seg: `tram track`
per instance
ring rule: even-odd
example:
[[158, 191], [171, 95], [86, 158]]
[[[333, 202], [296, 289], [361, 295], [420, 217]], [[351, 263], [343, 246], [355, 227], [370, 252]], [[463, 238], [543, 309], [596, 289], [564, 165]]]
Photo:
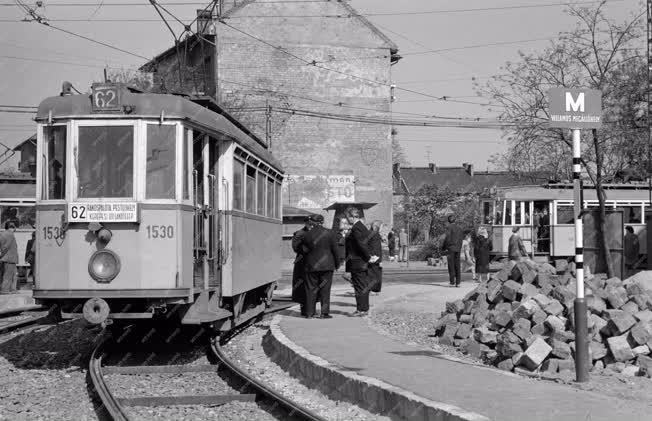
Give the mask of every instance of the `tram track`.
[[[42, 323], [48, 319], [47, 312], [43, 311], [45, 308], [39, 305], [30, 305], [32, 306], [27, 306], [8, 309], [0, 311], [0, 335], [6, 334], [23, 328]], [[24, 315], [24, 313], [32, 313], [35, 312], [35, 314], [30, 314]]]
[[[209, 359], [213, 364], [196, 365], [188, 364], [160, 365], [108, 366], [102, 364], [110, 354], [110, 349], [116, 345], [114, 339], [108, 338], [93, 350], [89, 363], [89, 374], [92, 385], [103, 404], [107, 414], [113, 421], [128, 421], [133, 419], [125, 408], [139, 406], [212, 405], [220, 405], [236, 401], [254, 402], [262, 399], [273, 402], [275, 406], [283, 408], [292, 418], [313, 421], [325, 421], [324, 418], [281, 394], [268, 385], [256, 379], [227, 356], [221, 347], [244, 331], [254, 323], [271, 314], [290, 308], [297, 304], [283, 300], [275, 300], [274, 304], [259, 317], [249, 320], [225, 337], [212, 339], [207, 350]], [[243, 385], [234, 393], [225, 393], [164, 396], [118, 397], [107, 381], [107, 375], [132, 375], [136, 376], [166, 374], [215, 373], [217, 378], [218, 371], [229, 375]]]

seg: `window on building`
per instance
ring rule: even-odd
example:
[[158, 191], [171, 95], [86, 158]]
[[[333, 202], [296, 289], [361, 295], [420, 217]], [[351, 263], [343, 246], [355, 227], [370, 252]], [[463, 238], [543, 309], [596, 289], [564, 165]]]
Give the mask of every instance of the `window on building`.
[[176, 153], [176, 125], [160, 125], [148, 124], [147, 129], [146, 181], [146, 199], [175, 199], [176, 184], [175, 177], [176, 161], [175, 157]]
[[43, 163], [42, 199], [47, 200], [60, 199], [64, 199], [65, 195], [66, 175], [66, 140], [67, 130], [66, 126], [51, 126], [43, 128], [43, 147], [46, 152], [46, 158]]
[[233, 208], [237, 210], [244, 210], [244, 172], [245, 164], [237, 160], [234, 160], [233, 167]]
[[509, 200], [505, 202], [506, 206], [505, 207], [505, 213], [504, 224], [507, 225], [511, 225], [513, 224], [512, 217], [512, 205], [513, 201]]
[[257, 174], [257, 214], [261, 215], [265, 215], [265, 211], [266, 207], [265, 208], [266, 190], [266, 175], [262, 172], [258, 171]]
[[80, 126], [79, 130], [78, 153], [78, 194], [80, 198], [125, 197], [133, 197], [133, 158], [134, 126]]
[[247, 165], [246, 172], [246, 182], [245, 191], [246, 203], [245, 201], [246, 208], [246, 212], [251, 213], [255, 213], [256, 209], [256, 168]]
[[275, 217], [274, 213], [275, 205], [274, 207], [275, 184], [273, 179], [268, 177], [267, 180], [267, 188], [266, 193], [267, 199], [266, 212], [266, 216], [271, 218]]

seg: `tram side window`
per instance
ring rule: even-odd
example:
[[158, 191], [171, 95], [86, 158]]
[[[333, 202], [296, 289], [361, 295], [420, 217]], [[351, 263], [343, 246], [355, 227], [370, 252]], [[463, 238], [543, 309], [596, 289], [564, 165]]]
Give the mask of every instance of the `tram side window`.
[[642, 219], [641, 206], [624, 206], [623, 209], [624, 210], [623, 215], [624, 219], [624, 223], [631, 224], [638, 224], [642, 223]]
[[574, 209], [572, 205], [557, 205], [557, 224], [574, 224]]
[[17, 229], [32, 229], [35, 227], [36, 215], [35, 206], [0, 206], [0, 225], [3, 226], [7, 222], [12, 222]]
[[244, 164], [238, 160], [234, 160], [233, 166], [234, 170], [233, 177], [233, 208], [237, 210], [244, 210], [244, 186], [243, 182], [244, 176]]
[[272, 178], [267, 178], [267, 197], [266, 216], [271, 217], [271, 218], [275, 217], [274, 212], [275, 206], [274, 204], [275, 186], [274, 182]]
[[67, 131], [66, 126], [52, 126], [43, 128], [44, 142], [44, 148], [47, 154], [46, 162], [44, 162], [44, 175], [42, 191], [42, 198], [46, 200], [59, 199], [63, 199], [65, 194], [66, 168], [66, 137]]
[[175, 183], [176, 126], [172, 125], [156, 125], [148, 124], [147, 129], [146, 199], [175, 199]]
[[189, 148], [189, 138], [192, 133], [190, 130], [183, 129], [184, 135], [182, 149], [182, 158], [183, 162], [182, 189], [183, 196], [182, 197], [183, 200], [190, 200], [189, 185], [189, 156], [188, 152]]
[[259, 171], [257, 174], [257, 215], [265, 215], [265, 202], [266, 194], [265, 190], [266, 186], [266, 178], [265, 174]]
[[79, 130], [78, 165], [78, 197], [83, 198], [126, 197], [133, 197], [133, 154], [134, 130], [133, 126], [80, 126]]
[[275, 183], [275, 202], [274, 217], [278, 219], [282, 218], [281, 217], [281, 205], [282, 207], [281, 198], [281, 184], [279, 183]]
[[256, 173], [256, 169], [250, 166], [247, 166], [246, 173], [246, 212], [254, 214], [256, 210]]

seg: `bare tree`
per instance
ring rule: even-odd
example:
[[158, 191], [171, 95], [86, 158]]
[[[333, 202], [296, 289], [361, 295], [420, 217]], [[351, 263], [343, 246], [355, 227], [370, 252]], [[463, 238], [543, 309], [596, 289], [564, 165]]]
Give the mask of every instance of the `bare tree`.
[[589, 88], [601, 90], [603, 95], [603, 128], [591, 131], [590, 141], [583, 144], [583, 161], [587, 174], [595, 186], [598, 196], [600, 217], [599, 232], [602, 253], [607, 263], [609, 277], [614, 273], [607, 247], [605, 228], [605, 194], [603, 185], [606, 180], [612, 180], [619, 171], [632, 166], [642, 168], [645, 163], [639, 150], [645, 145], [646, 132], [633, 124], [637, 110], [646, 94], [646, 62], [639, 52], [643, 44], [643, 25], [642, 14], [634, 16], [622, 23], [616, 23], [603, 13], [604, 1], [594, 7], [570, 7], [568, 13], [578, 20], [574, 30], [562, 34], [540, 53], [520, 54], [520, 61], [506, 63], [501, 74], [478, 88], [479, 92], [504, 107], [500, 118], [518, 124], [504, 129], [510, 146], [504, 160], [509, 169], [518, 172], [545, 172], [558, 179], [570, 179], [572, 141], [567, 130], [549, 128], [547, 92], [550, 87]]

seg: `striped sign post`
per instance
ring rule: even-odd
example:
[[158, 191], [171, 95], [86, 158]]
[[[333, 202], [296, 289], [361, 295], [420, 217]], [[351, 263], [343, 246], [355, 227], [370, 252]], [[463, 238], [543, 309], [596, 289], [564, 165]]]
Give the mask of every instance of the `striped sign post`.
[[576, 350], [575, 357], [576, 379], [579, 383], [588, 381], [588, 371], [591, 364], [588, 351], [587, 305], [584, 294], [583, 242], [581, 166], [581, 129], [590, 129], [599, 128], [601, 124], [601, 92], [597, 90], [558, 88], [551, 88], [548, 94], [550, 121], [550, 127], [572, 129], [573, 170], [574, 198], [575, 233], [575, 255], [577, 291], [574, 306], [575, 334]]

